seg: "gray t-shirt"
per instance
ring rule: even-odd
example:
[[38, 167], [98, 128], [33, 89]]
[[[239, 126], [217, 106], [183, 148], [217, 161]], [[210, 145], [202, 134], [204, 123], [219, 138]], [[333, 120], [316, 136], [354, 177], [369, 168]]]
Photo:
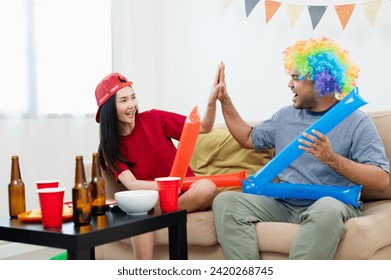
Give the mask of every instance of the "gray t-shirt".
[[[389, 173], [389, 162], [386, 156], [383, 144], [374, 124], [369, 116], [360, 110], [356, 110], [328, 133], [326, 134], [330, 141], [334, 151], [343, 156], [356, 162], [378, 166]], [[251, 139], [255, 150], [258, 151], [267, 148], [275, 148], [276, 154], [280, 152], [311, 125], [327, 112], [315, 113], [305, 109], [296, 109], [292, 106], [286, 106], [277, 112], [269, 119], [255, 126], [251, 133]], [[326, 165], [317, 160], [314, 156], [308, 153], [304, 153], [294, 161], [294, 162], [278, 175], [280, 181], [296, 184], [311, 184], [345, 186], [355, 185]]]

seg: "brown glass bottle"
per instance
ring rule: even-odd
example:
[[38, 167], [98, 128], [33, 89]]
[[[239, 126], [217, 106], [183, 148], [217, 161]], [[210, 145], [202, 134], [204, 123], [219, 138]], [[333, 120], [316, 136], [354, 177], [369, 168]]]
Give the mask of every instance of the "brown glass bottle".
[[72, 190], [73, 217], [73, 222], [77, 225], [85, 225], [90, 223], [91, 219], [91, 192], [86, 182], [84, 166], [83, 161], [83, 157], [79, 155], [80, 156], [76, 156], [75, 184]]
[[11, 218], [17, 218], [18, 215], [26, 211], [25, 200], [25, 186], [22, 180], [21, 175], [18, 156], [12, 156], [11, 175], [10, 182], [8, 186], [9, 202], [9, 213]]
[[105, 214], [106, 206], [105, 182], [101, 174], [99, 159], [99, 153], [93, 153], [92, 160], [92, 165], [91, 178], [89, 183], [89, 187], [91, 191], [91, 199], [92, 203], [91, 210], [92, 216], [96, 216]]

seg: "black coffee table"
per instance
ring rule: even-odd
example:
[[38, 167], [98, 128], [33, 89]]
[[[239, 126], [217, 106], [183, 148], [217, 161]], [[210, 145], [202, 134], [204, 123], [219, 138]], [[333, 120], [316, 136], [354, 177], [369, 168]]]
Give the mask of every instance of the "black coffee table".
[[0, 240], [38, 245], [57, 248], [62, 248], [68, 250], [68, 259], [79, 259], [90, 260], [95, 259], [95, 246], [101, 245], [129, 237], [167, 227], [169, 232], [169, 253], [170, 259], [178, 259], [185, 260], [188, 258], [187, 247], [187, 232], [186, 228], [187, 216], [186, 210], [181, 210], [163, 214], [155, 210], [146, 215], [138, 216], [127, 215], [123, 212], [115, 213], [107, 210], [106, 215], [99, 217], [93, 217], [90, 225], [80, 227], [76, 227], [72, 221], [63, 223], [62, 228], [58, 229], [44, 229], [41, 223], [33, 224], [21, 222], [16, 219], [4, 218], [0, 218]]

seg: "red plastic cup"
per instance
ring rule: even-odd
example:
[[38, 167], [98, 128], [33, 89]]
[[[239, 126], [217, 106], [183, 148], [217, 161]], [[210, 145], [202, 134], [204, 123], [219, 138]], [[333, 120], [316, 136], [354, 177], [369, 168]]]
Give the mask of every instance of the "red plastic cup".
[[59, 185], [59, 180], [55, 179], [49, 179], [47, 180], [39, 180], [35, 182], [38, 189], [49, 188], [57, 188]]
[[58, 228], [62, 226], [63, 214], [63, 203], [65, 188], [44, 188], [37, 190], [39, 196], [39, 200], [41, 209], [43, 226], [46, 228]]
[[179, 177], [159, 177], [161, 178], [156, 178], [155, 181], [157, 181], [160, 205], [162, 212], [169, 212], [176, 211], [178, 208], [178, 199], [179, 189], [181, 178]]

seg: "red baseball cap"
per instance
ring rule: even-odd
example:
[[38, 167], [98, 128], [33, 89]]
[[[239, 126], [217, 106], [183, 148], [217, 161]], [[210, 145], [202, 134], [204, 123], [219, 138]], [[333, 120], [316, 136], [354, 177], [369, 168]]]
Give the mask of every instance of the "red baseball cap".
[[101, 105], [105, 103], [108, 99], [116, 93], [116, 92], [125, 87], [130, 86], [134, 83], [130, 81], [129, 81], [122, 75], [118, 73], [114, 72], [104, 78], [97, 86], [95, 92], [96, 101], [99, 108], [98, 109], [96, 115], [96, 122], [99, 123], [100, 121], [100, 111]]

